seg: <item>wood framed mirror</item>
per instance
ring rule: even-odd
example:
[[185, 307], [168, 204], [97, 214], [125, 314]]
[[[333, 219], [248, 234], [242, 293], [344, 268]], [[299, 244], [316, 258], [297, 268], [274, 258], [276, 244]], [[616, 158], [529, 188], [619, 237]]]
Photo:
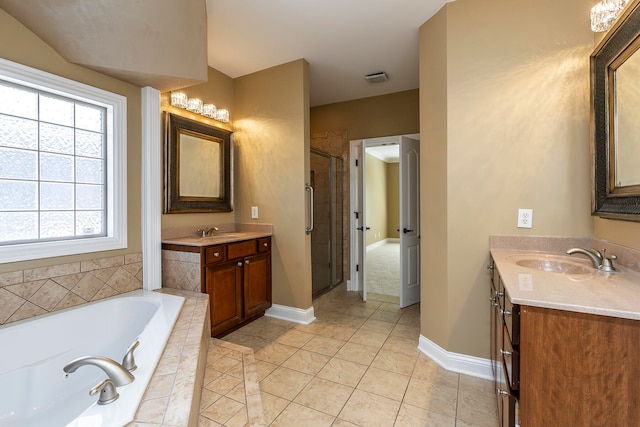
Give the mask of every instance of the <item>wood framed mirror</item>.
[[640, 221], [640, 122], [638, 118], [640, 114], [640, 0], [632, 0], [594, 51], [590, 58], [591, 72], [591, 149], [593, 160], [592, 214], [601, 217], [636, 221]]
[[165, 175], [164, 179], [165, 195], [164, 213], [225, 212], [232, 212], [232, 133], [203, 123], [165, 112], [164, 116], [165, 130]]

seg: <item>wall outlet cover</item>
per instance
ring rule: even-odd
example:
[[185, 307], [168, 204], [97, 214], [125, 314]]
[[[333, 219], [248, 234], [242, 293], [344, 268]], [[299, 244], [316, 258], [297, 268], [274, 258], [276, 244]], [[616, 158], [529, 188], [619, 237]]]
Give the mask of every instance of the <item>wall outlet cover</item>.
[[257, 206], [253, 206], [252, 208], [251, 206], [251, 218], [254, 219], [258, 219], [258, 208]]
[[531, 209], [518, 209], [518, 216], [517, 227], [520, 228], [532, 228], [532, 220], [533, 210]]

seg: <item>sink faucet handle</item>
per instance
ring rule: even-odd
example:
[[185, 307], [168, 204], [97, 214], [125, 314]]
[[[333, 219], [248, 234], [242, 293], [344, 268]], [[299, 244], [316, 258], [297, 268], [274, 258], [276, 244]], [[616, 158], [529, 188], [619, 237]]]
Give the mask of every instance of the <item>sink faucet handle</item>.
[[130, 372], [134, 371], [137, 367], [134, 357], [134, 350], [139, 346], [140, 342], [136, 338], [136, 340], [128, 349], [124, 357], [122, 362], [122, 366]]
[[105, 405], [113, 402], [119, 398], [119, 394], [114, 384], [111, 380], [107, 378], [98, 384], [88, 392], [91, 397], [99, 392], [100, 396], [97, 402], [100, 405]]
[[613, 265], [613, 260], [614, 260], [618, 259], [616, 255], [612, 255], [609, 257], [606, 256], [606, 250], [604, 247], [602, 250], [603, 259], [602, 266], [599, 268], [603, 271], [610, 272], [616, 271], [616, 270]]
[[594, 248], [592, 248], [588, 250], [595, 255], [600, 259], [604, 258], [603, 257], [604, 251], [606, 251], [604, 248], [602, 253], [596, 249]]

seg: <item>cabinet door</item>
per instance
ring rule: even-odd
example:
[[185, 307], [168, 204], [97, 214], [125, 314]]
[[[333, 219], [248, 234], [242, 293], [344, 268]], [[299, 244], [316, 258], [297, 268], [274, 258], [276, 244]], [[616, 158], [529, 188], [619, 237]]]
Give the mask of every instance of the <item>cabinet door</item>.
[[271, 253], [266, 253], [245, 258], [244, 263], [244, 305], [245, 309], [244, 313], [245, 319], [262, 313], [271, 306]]
[[220, 264], [216, 264], [206, 267], [206, 275], [207, 291], [210, 301], [211, 335], [216, 336], [220, 333], [240, 323], [242, 319], [242, 283], [243, 263], [238, 261]]

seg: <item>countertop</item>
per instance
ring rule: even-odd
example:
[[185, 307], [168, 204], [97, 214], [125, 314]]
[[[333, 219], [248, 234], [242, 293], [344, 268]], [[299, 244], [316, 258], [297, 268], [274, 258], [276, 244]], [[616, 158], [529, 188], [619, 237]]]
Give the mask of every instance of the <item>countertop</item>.
[[170, 238], [161, 240], [163, 244], [172, 244], [176, 245], [202, 247], [219, 244], [229, 243], [246, 240], [268, 237], [272, 235], [272, 232], [260, 231], [235, 231], [233, 232], [222, 232], [209, 237], [190, 236]]
[[[588, 259], [580, 255], [564, 256], [562, 260], [574, 264], [585, 272], [574, 274], [557, 273], [519, 266], [515, 261], [520, 258], [545, 256], [544, 252], [492, 249], [491, 254], [509, 297], [514, 304], [556, 309], [622, 318], [640, 320], [640, 273], [620, 265], [615, 265], [617, 272], [607, 273], [594, 269]], [[562, 255], [551, 254], [556, 258]]]

